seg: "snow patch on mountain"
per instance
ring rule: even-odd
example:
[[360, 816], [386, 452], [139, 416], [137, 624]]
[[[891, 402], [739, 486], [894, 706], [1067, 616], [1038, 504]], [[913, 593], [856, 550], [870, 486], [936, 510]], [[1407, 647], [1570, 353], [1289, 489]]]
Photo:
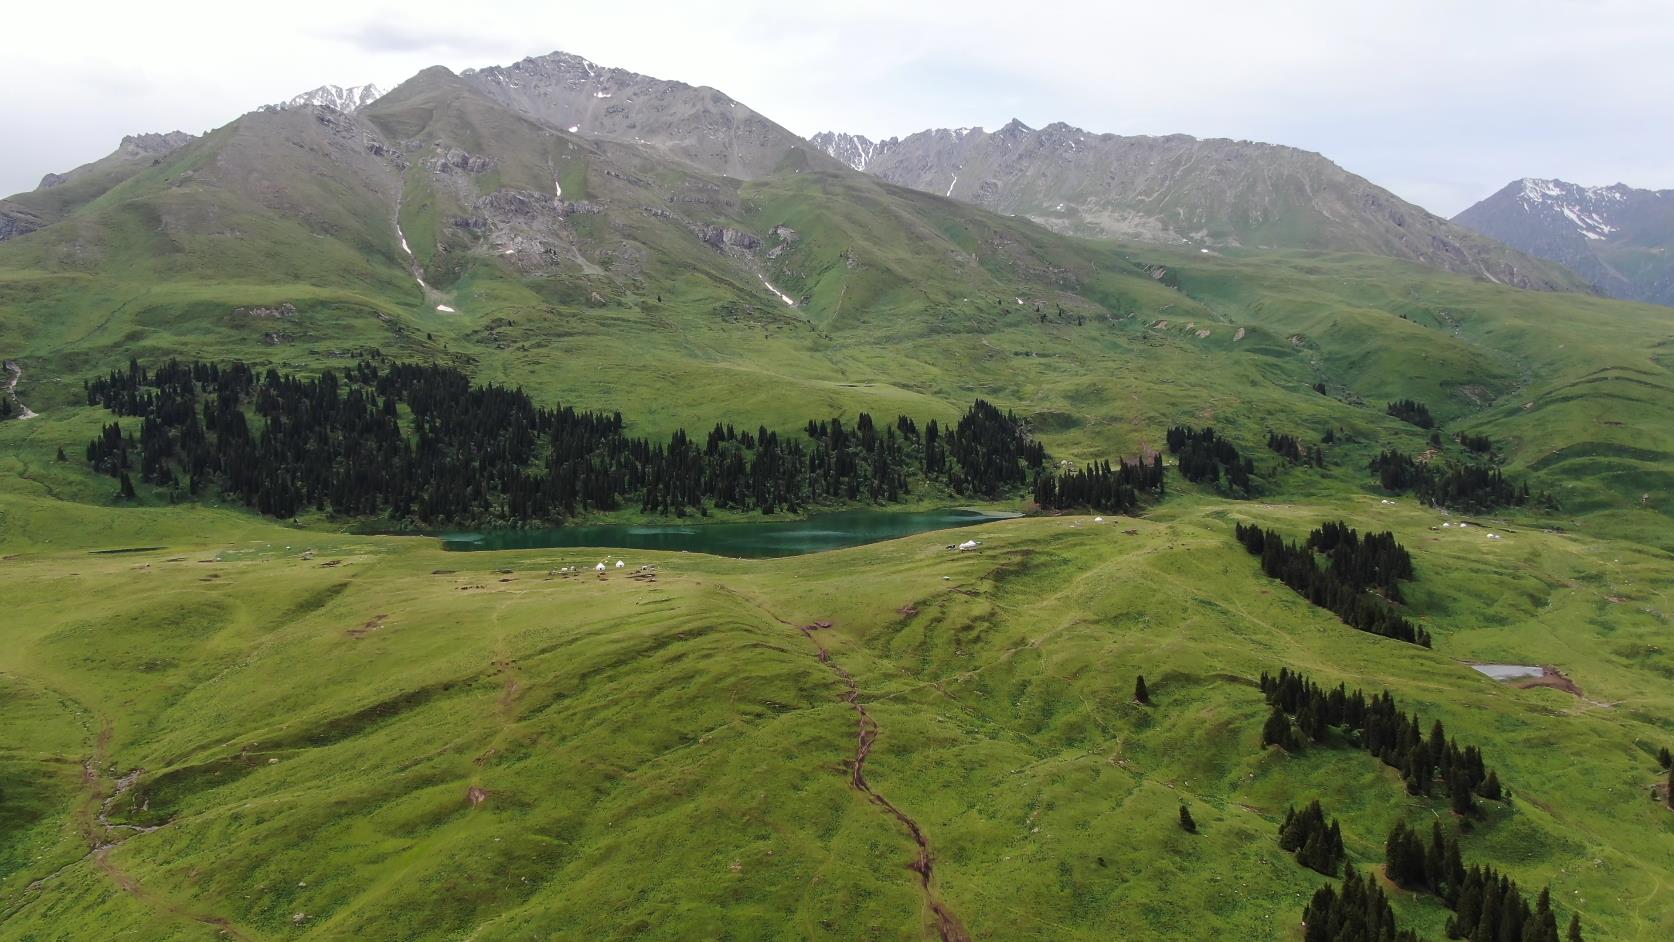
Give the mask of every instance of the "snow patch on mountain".
[[1618, 228], [1609, 222], [1609, 212], [1626, 200], [1625, 186], [1619, 185], [1604, 187], [1586, 187], [1556, 179], [1526, 178], [1520, 181], [1521, 191], [1516, 198], [1526, 213], [1545, 213], [1563, 217], [1582, 236], [1591, 240], [1605, 240]]
[[376, 84], [368, 84], [353, 86], [324, 85], [297, 95], [281, 103], [265, 106], [263, 110], [275, 111], [305, 107], [327, 107], [347, 113], [353, 113], [377, 100], [385, 91]]
[[864, 172], [874, 159], [885, 153], [898, 142], [893, 138], [882, 141], [874, 141], [862, 135], [828, 131], [819, 133], [808, 139], [810, 144], [855, 170]]

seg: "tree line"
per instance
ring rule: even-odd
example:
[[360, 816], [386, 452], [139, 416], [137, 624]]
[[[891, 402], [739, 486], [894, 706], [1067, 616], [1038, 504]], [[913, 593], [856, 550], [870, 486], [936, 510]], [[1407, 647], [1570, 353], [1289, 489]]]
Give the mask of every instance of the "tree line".
[[1177, 463], [1180, 474], [1187, 480], [1199, 483], [1217, 484], [1224, 478], [1230, 495], [1249, 497], [1252, 493], [1250, 477], [1254, 470], [1253, 460], [1242, 455], [1232, 443], [1217, 434], [1211, 426], [1200, 430], [1187, 426], [1175, 426], [1168, 430], [1166, 438], [1169, 452], [1177, 456]]
[[[1282, 582], [1313, 604], [1333, 612], [1348, 626], [1384, 637], [1431, 647], [1430, 633], [1398, 613], [1390, 603], [1402, 599], [1398, 582], [1414, 578], [1410, 554], [1394, 540], [1392, 533], [1371, 534], [1362, 539], [1354, 529], [1338, 521], [1313, 530], [1303, 544], [1288, 543], [1278, 532], [1240, 523], [1235, 526], [1235, 537], [1251, 555], [1259, 556], [1264, 573]], [[1317, 563], [1316, 552], [1325, 556], [1327, 563], [1323, 568]]]
[[1422, 462], [1393, 448], [1382, 452], [1370, 462], [1369, 469], [1385, 490], [1394, 493], [1411, 492], [1425, 503], [1469, 511], [1485, 511], [1500, 507], [1524, 505], [1531, 499], [1531, 492], [1526, 482], [1519, 486], [1508, 481], [1498, 467], [1471, 463], [1437, 462]]
[[955, 494], [992, 499], [1020, 492], [1042, 471], [1047, 453], [1015, 416], [978, 399], [951, 429], [902, 417], [890, 424], [875, 423], [869, 414], [809, 422], [801, 436], [718, 424], [701, 441], [680, 429], [660, 443], [625, 433], [623, 415], [538, 405], [519, 388], [475, 384], [462, 372], [445, 366], [361, 361], [344, 371], [305, 377], [269, 369], [259, 376], [249, 365], [170, 361], [152, 370], [136, 363], [86, 384], [87, 401], [138, 423], [107, 425], [85, 451], [93, 467], [123, 482], [123, 496], [133, 496], [129, 472], [176, 495], [196, 495], [211, 487], [269, 515], [288, 518], [310, 508], [346, 516], [381, 516], [420, 523], [558, 522], [585, 512], [614, 510], [634, 504], [647, 513], [682, 515], [722, 508], [771, 513], [853, 501], [894, 502], [921, 483], [932, 482]]
[[1480, 750], [1474, 745], [1461, 746], [1447, 735], [1441, 720], [1434, 721], [1426, 738], [1417, 713], [1409, 716], [1399, 709], [1388, 690], [1369, 698], [1360, 690], [1349, 692], [1343, 684], [1327, 691], [1302, 674], [1284, 668], [1276, 677], [1263, 672], [1259, 685], [1272, 709], [1263, 730], [1263, 745], [1277, 744], [1291, 752], [1302, 748], [1302, 735], [1315, 743], [1324, 743], [1333, 727], [1341, 729], [1353, 743], [1400, 773], [1410, 794], [1429, 796], [1438, 778], [1455, 812], [1465, 816], [1476, 810], [1476, 797], [1499, 802], [1506, 797], [1496, 772], [1486, 767]]
[[1119, 460], [1115, 468], [1107, 461], [1090, 463], [1084, 468], [1038, 475], [1034, 488], [1034, 500], [1040, 507], [1048, 509], [1086, 509], [1109, 513], [1132, 513], [1138, 509], [1142, 493], [1160, 500], [1164, 493], [1164, 469], [1160, 453], [1153, 455], [1151, 462]]
[[[1386, 876], [1403, 888], [1433, 893], [1455, 912], [1445, 927], [1449, 938], [1483, 942], [1514, 940], [1518, 942], [1560, 942], [1557, 917], [1552, 905], [1549, 887], [1542, 889], [1532, 907], [1515, 881], [1487, 866], [1465, 867], [1457, 838], [1444, 832], [1439, 822], [1433, 822], [1429, 840], [1399, 820], [1385, 842]], [[1572, 915], [1565, 938], [1571, 942], [1580, 942], [1582, 936], [1579, 915]]]

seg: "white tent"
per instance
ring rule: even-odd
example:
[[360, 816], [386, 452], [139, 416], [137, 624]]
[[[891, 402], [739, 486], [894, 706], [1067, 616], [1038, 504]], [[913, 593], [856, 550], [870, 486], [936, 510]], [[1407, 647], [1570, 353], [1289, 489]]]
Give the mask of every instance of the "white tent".
[[625, 568], [625, 562], [619, 559], [615, 564], [615, 568], [620, 569]]
[[603, 562], [599, 562], [595, 568], [597, 572], [605, 572], [607, 568], [606, 564]]
[[977, 540], [969, 540], [959, 544], [958, 549], [961, 551], [974, 550], [980, 545]]

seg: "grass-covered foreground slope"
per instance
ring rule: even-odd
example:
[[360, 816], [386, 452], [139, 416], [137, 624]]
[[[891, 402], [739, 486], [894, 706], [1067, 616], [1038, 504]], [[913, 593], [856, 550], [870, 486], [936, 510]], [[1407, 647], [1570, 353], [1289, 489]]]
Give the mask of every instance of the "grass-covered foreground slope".
[[[1674, 737], [1666, 620], [1671, 586], [1665, 556], [1630, 544], [1513, 525], [1495, 542], [1475, 530], [1440, 529], [1436, 512], [1365, 496], [1283, 506], [1181, 497], [1144, 520], [1032, 519], [979, 526], [980, 553], [950, 554], [937, 534], [791, 560], [735, 561], [683, 554], [635, 554], [607, 577], [549, 578], [549, 570], [597, 561], [588, 551], [443, 554], [427, 539], [350, 537], [282, 528], [211, 508], [79, 509], [11, 485], [5, 507], [7, 614], [3, 651], [5, 829], [0, 838], [0, 934], [7, 938], [934, 938], [933, 900], [974, 938], [1293, 938], [1305, 898], [1326, 879], [1297, 865], [1274, 841], [1285, 808], [1317, 797], [1342, 824], [1351, 863], [1375, 866], [1394, 820], [1452, 822], [1444, 800], [1407, 797], [1396, 773], [1354, 749], [1262, 750], [1259, 673], [1288, 665], [1323, 681], [1383, 689], [1484, 752], [1512, 794], [1463, 836], [1464, 853], [1533, 887], [1550, 882], [1560, 913], [1579, 912], [1593, 940], [1667, 937], [1674, 814], [1651, 800], [1656, 747]], [[1434, 651], [1355, 632], [1265, 578], [1230, 534], [1237, 520], [1301, 535], [1327, 515], [1394, 532], [1416, 557], [1408, 605], [1437, 635]], [[910, 866], [919, 854], [903, 822], [852, 784], [860, 720], [857, 702], [876, 729], [863, 772], [870, 789], [922, 828], [934, 865], [927, 894]], [[1582, 692], [1497, 685], [1463, 660], [1557, 664]], [[1401, 918], [1438, 939], [1445, 914], [1433, 900], [1396, 893]], [[1153, 705], [1131, 702], [1138, 673], [1148, 679]], [[1183, 801], [1200, 826], [1189, 836], [1174, 821]]]

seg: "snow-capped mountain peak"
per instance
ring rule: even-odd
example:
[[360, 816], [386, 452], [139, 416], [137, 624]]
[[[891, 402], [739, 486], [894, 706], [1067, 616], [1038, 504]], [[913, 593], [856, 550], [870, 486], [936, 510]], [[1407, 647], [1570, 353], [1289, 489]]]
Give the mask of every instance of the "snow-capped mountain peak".
[[1610, 296], [1674, 305], [1674, 263], [1668, 250], [1674, 240], [1674, 190], [1656, 191], [1618, 183], [1607, 186], [1584, 186], [1558, 179], [1528, 177], [1514, 181], [1455, 217], [1456, 222], [1528, 253], [1564, 264]]
[[284, 102], [266, 107], [271, 110], [280, 110], [303, 107], [329, 107], [342, 112], [352, 113], [370, 104], [384, 94], [384, 90], [375, 84], [351, 86], [325, 85], [297, 95]]
[[1617, 227], [1609, 222], [1610, 211], [1627, 199], [1626, 187], [1619, 185], [1607, 187], [1586, 187], [1556, 179], [1525, 178], [1519, 182], [1521, 190], [1516, 199], [1526, 212], [1542, 212], [1561, 216], [1583, 237], [1594, 240], [1605, 240]]

